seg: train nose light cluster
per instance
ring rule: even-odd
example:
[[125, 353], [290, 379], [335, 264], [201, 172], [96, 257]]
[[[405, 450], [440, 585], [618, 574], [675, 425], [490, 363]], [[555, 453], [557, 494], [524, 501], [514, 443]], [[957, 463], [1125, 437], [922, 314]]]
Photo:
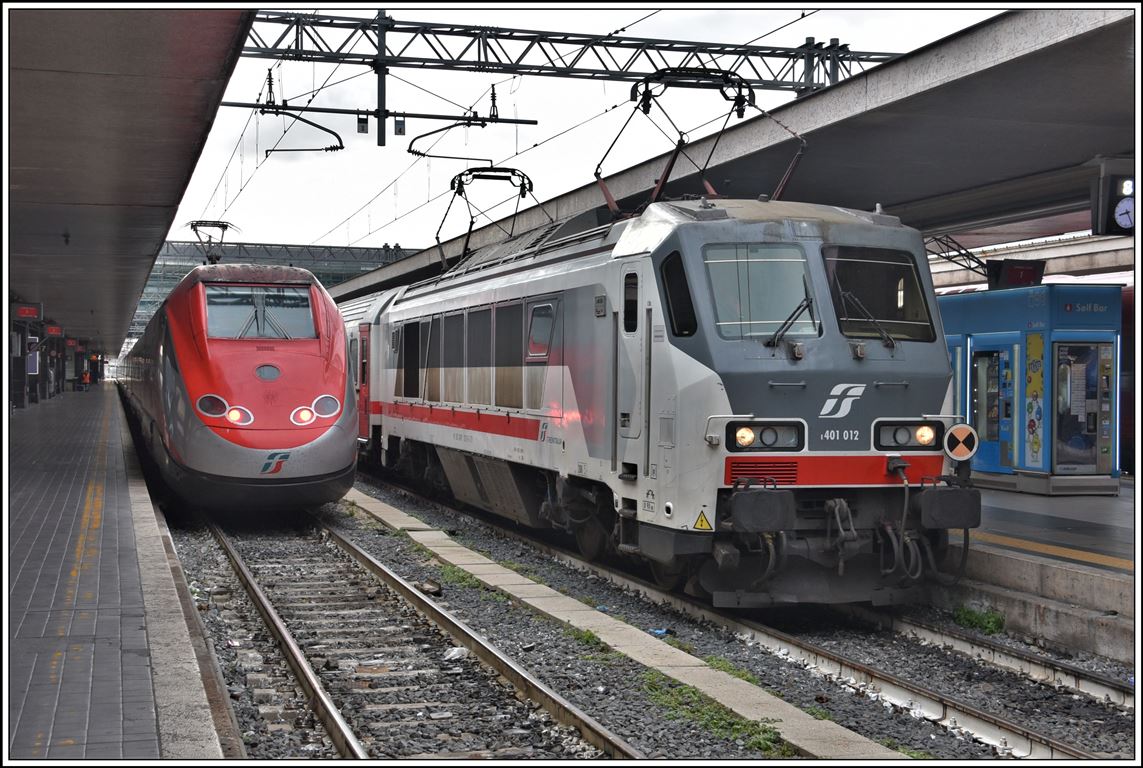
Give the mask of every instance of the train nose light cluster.
[[943, 431], [939, 423], [909, 423], [881, 423], [876, 432], [876, 448], [885, 450], [911, 449], [915, 450], [934, 449], [938, 443]]
[[803, 440], [802, 425], [790, 423], [759, 424], [755, 423], [745, 424], [733, 423], [728, 425], [728, 430], [733, 437], [733, 444], [727, 444], [731, 451], [796, 450], [800, 450]]
[[340, 400], [330, 395], [320, 395], [308, 406], [300, 406], [293, 411], [290, 416], [291, 422], [299, 426], [305, 426], [313, 423], [317, 417], [329, 418], [337, 414], [341, 408]]

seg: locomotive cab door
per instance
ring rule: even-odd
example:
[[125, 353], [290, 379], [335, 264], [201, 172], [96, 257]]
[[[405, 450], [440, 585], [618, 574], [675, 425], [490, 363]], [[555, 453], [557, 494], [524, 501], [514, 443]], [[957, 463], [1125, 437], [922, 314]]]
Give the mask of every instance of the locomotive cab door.
[[644, 320], [641, 316], [644, 291], [643, 262], [622, 265], [621, 274], [622, 303], [619, 311], [616, 331], [617, 363], [615, 376], [617, 381], [616, 415], [619, 438], [638, 439], [642, 433], [643, 417], [645, 350]]

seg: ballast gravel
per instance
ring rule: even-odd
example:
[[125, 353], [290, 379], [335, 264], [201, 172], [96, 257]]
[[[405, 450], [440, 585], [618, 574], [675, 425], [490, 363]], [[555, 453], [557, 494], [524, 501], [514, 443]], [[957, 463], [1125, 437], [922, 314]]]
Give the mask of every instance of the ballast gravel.
[[[818, 717], [827, 718], [870, 739], [910, 755], [947, 759], [988, 759], [996, 756], [991, 746], [979, 743], [812, 673], [730, 633], [651, 602], [594, 575], [562, 565], [529, 545], [499, 535], [494, 528], [472, 517], [454, 513], [358, 476], [358, 489], [449, 533], [454, 540], [553, 588], [643, 630], [671, 638], [673, 643], [700, 658], [722, 660], [751, 674], [763, 689]], [[575, 703], [648, 753], [674, 758], [733, 758], [737, 755], [714, 748], [695, 748], [691, 740], [675, 738], [680, 724], [642, 692], [643, 667], [628, 660], [606, 664], [588, 658], [589, 664], [578, 664], [574, 646], [566, 651], [567, 639], [559, 623], [487, 597], [489, 590], [445, 583], [442, 598], [472, 626], [506, 649], [530, 647], [519, 656], [521, 662]], [[346, 515], [343, 503], [324, 507], [330, 521], [354, 532], [354, 539], [380, 559], [393, 563], [402, 576], [411, 580], [439, 579], [439, 570], [405, 537], [391, 534], [377, 524]]]

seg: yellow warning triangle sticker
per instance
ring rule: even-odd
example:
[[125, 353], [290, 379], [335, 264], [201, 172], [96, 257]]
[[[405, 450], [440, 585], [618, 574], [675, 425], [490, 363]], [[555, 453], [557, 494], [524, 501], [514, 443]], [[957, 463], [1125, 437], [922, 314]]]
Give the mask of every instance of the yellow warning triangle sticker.
[[700, 513], [693, 527], [696, 530], [701, 530], [710, 531], [713, 529], [702, 511]]

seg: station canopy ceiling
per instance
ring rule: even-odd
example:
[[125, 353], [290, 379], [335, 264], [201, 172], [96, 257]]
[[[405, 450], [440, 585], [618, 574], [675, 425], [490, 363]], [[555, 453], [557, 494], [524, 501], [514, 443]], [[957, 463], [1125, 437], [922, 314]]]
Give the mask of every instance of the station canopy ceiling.
[[117, 356], [152, 266], [166, 236], [205, 142], [253, 17], [253, 10], [94, 10], [70, 9], [8, 9], [9, 89], [8, 93], [9, 167], [7, 254], [9, 261], [9, 300], [43, 304], [45, 316], [63, 327], [66, 336], [88, 340], [88, 350]]

